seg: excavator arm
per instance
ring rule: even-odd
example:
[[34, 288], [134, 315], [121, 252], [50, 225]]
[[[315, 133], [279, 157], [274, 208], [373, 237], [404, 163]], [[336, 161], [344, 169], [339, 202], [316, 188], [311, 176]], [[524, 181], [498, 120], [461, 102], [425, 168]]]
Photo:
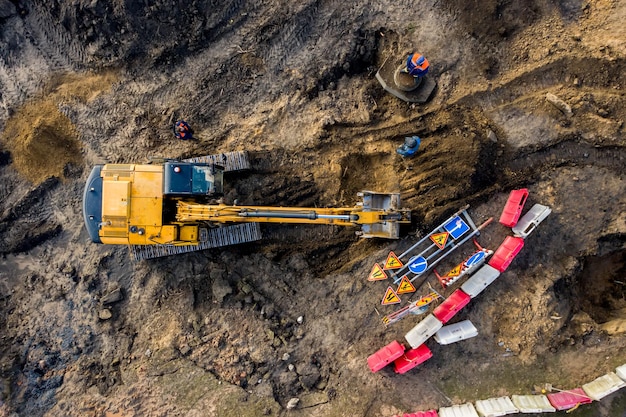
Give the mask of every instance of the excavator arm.
[[[188, 222], [207, 221], [217, 223], [240, 223], [244, 222], [310, 224], [322, 224], [342, 226], [372, 225], [396, 222], [409, 222], [408, 211], [391, 211], [383, 209], [364, 209], [362, 205], [352, 208], [311, 208], [287, 207], [228, 206], [223, 204], [215, 205], [204, 205], [181, 201], [177, 205], [176, 220], [182, 222]], [[379, 237], [397, 238], [397, 236], [381, 236]]]

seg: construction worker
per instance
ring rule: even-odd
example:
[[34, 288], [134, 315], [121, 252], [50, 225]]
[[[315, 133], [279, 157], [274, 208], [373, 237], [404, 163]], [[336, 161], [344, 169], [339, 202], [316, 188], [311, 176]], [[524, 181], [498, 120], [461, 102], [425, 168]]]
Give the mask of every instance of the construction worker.
[[193, 130], [187, 122], [183, 120], [178, 120], [174, 125], [174, 133], [177, 139], [186, 140], [190, 140], [194, 139], [193, 136]]
[[418, 53], [413, 53], [408, 56], [406, 63], [406, 67], [401, 72], [407, 73], [415, 77], [421, 77], [425, 76], [428, 72], [429, 68], [429, 63], [427, 59], [422, 55]]
[[409, 157], [414, 156], [417, 152], [421, 143], [421, 139], [417, 136], [410, 137], [406, 137], [404, 143], [395, 151], [403, 157]]

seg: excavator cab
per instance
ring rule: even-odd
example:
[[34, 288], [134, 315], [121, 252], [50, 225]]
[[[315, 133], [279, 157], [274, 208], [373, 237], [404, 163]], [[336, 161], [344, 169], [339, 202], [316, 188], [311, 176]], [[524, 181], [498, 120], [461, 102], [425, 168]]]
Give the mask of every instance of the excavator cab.
[[195, 196], [218, 197], [223, 195], [223, 180], [224, 168], [218, 165], [171, 161], [164, 164], [163, 170], [164, 174], [163, 195], [168, 196]]

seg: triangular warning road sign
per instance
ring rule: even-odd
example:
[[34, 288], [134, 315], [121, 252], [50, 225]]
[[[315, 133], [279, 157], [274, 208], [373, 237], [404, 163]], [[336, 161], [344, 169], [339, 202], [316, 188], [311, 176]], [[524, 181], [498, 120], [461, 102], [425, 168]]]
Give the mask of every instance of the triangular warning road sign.
[[402, 294], [415, 292], [416, 290], [415, 286], [413, 285], [406, 275], [404, 276], [403, 276], [401, 281], [396, 292], [398, 294]]
[[439, 249], [443, 250], [445, 247], [449, 234], [448, 232], [440, 232], [442, 233], [437, 233], [430, 235], [430, 239], [436, 244]]
[[397, 294], [396, 293], [391, 286], [389, 286], [381, 302], [382, 305], [387, 305], [400, 303], [401, 301]]
[[462, 270], [462, 264], [460, 264], [455, 267], [446, 274], [445, 277], [455, 277], [459, 276]]
[[375, 263], [368, 278], [368, 281], [374, 281], [383, 280], [388, 278], [387, 274], [386, 274], [378, 263]]
[[397, 269], [402, 267], [403, 265], [402, 263], [392, 250], [388, 256], [385, 265], [384, 269], [388, 270], [391, 269]]

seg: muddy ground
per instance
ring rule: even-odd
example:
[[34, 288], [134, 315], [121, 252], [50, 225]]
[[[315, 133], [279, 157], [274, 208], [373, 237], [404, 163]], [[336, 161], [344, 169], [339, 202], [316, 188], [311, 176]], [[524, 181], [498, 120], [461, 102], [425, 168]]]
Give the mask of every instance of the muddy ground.
[[[544, 382], [565, 389], [582, 385], [626, 362], [626, 199], [625, 100], [626, 3], [612, 0], [454, 1], [209, 1], [54, 1], [0, 0], [0, 257], [0, 416], [380, 416], [437, 408], [501, 395], [528, 394]], [[126, 248], [91, 244], [82, 223], [81, 202], [84, 181], [94, 164], [106, 162], [146, 162], [149, 156], [184, 157], [248, 149], [254, 167], [249, 173], [227, 176], [226, 200], [249, 204], [295, 206], [352, 206], [363, 189], [401, 193], [404, 207], [412, 209], [413, 224], [398, 241], [359, 240], [351, 229], [293, 226], [263, 227], [264, 241], [133, 264]], [[383, 261], [389, 250], [401, 252], [466, 203], [476, 223], [495, 217], [478, 241], [494, 250], [511, 231], [496, 222], [511, 189], [525, 187], [531, 192], [526, 208], [541, 203], [553, 209], [506, 272], [453, 320], [470, 319], [480, 331], [478, 337], [445, 347], [429, 341], [434, 357], [405, 375], [368, 371], [366, 357], [393, 340], [398, 340], [421, 319], [413, 316], [385, 329], [380, 316], [396, 309], [379, 305], [387, 283], [366, 281], [373, 263]], [[384, 92], [373, 75], [387, 57], [402, 57], [415, 48], [427, 56], [438, 85], [432, 100], [424, 105], [410, 105]], [[626, 395], [618, 393], [568, 415], [623, 416], [626, 409]], [[192, 123], [199, 141], [178, 142], [171, 133], [171, 121], [183, 117]], [[419, 135], [423, 142], [417, 157], [404, 160], [394, 152], [406, 135]], [[468, 245], [439, 268], [444, 271], [473, 250]], [[571, 108], [571, 115], [545, 100], [550, 92]]]

